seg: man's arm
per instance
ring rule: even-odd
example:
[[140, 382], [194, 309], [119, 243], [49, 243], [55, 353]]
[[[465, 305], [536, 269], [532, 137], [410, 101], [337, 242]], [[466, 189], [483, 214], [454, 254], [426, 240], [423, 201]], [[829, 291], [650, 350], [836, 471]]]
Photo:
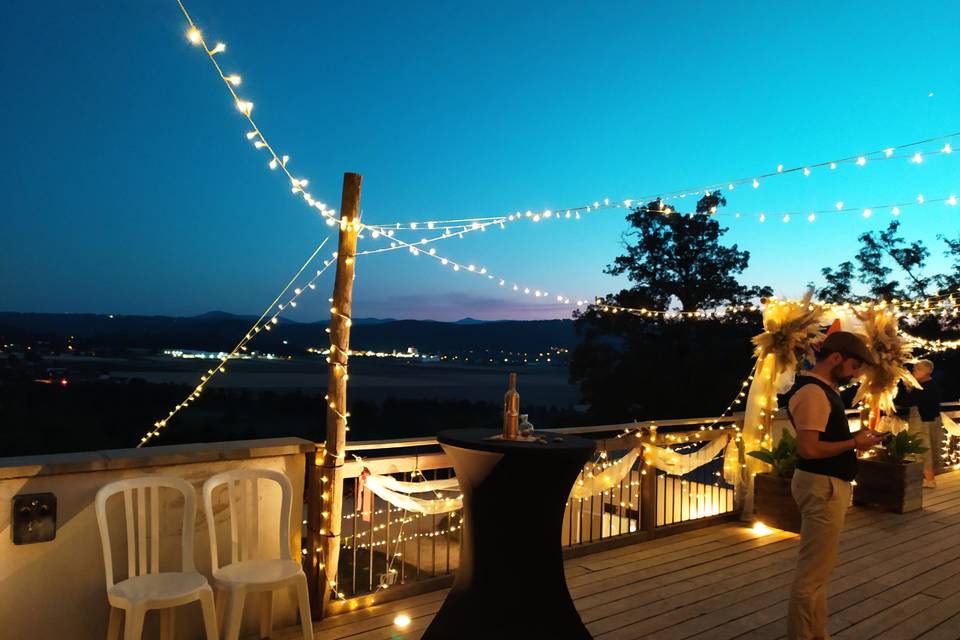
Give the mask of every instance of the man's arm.
[[799, 429], [797, 433], [797, 449], [799, 456], [805, 459], [816, 459], [830, 457], [855, 449], [866, 450], [882, 442], [882, 436], [868, 429], [862, 429], [854, 434], [853, 438], [844, 441], [836, 442], [820, 441], [820, 431], [809, 429]]

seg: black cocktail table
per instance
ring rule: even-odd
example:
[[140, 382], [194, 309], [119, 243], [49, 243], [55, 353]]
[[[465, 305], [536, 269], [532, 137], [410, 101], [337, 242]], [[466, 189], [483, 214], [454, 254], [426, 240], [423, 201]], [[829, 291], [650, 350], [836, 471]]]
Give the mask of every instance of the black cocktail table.
[[426, 640], [467, 639], [499, 640], [545, 638], [578, 640], [591, 638], [575, 608], [566, 585], [561, 548], [561, 532], [566, 500], [575, 480], [595, 449], [595, 442], [585, 438], [538, 433], [547, 438], [547, 443], [520, 441], [489, 440], [498, 430], [465, 429], [440, 432], [437, 438], [452, 461], [464, 498], [464, 523], [459, 567], [451, 592], [422, 638]]

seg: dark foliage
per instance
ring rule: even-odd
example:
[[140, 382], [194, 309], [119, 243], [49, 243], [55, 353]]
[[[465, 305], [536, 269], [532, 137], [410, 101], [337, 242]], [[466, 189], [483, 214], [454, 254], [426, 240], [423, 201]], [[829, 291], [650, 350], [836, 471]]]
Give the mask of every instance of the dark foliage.
[[737, 277], [747, 268], [750, 254], [734, 245], [728, 247], [721, 244], [720, 239], [726, 231], [713, 216], [719, 207], [726, 205], [726, 199], [718, 192], [701, 198], [694, 214], [686, 214], [673, 210], [659, 200], [637, 207], [626, 217], [632, 228], [624, 236], [626, 254], [616, 257], [613, 264], [607, 267], [606, 272], [613, 275], [627, 275], [633, 283], [632, 295], [646, 307], [668, 308], [674, 299], [679, 300], [683, 310], [710, 308], [725, 304], [740, 304], [771, 293], [768, 288], [746, 287], [738, 282]]
[[[571, 381], [580, 385], [581, 398], [590, 405], [594, 423], [615, 423], [638, 419], [653, 419], [715, 415], [730, 403], [750, 369], [752, 349], [749, 338], [758, 331], [758, 314], [733, 316], [726, 320], [671, 321], [653, 320], [625, 313], [607, 314], [591, 309], [577, 315], [577, 329], [582, 341], [573, 354], [570, 372]], [[667, 309], [676, 298], [684, 310], [743, 304], [771, 294], [768, 287], [746, 287], [736, 279], [749, 264], [749, 252], [720, 244], [725, 231], [712, 215], [727, 202], [718, 192], [701, 198], [693, 215], [671, 210], [658, 200], [636, 208], [626, 217], [632, 228], [625, 236], [627, 253], [617, 257], [607, 272], [615, 275], [626, 274], [635, 286], [607, 296], [606, 303], [635, 308]]]

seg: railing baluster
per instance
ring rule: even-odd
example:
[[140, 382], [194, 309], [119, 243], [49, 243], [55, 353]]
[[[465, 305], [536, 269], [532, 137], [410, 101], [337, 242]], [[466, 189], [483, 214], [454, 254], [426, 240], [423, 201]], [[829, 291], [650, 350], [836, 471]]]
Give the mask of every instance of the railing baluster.
[[[623, 489], [624, 479], [622, 478], [619, 483], [617, 494], [615, 509], [617, 516], [617, 536], [624, 534], [623, 527], [624, 516], [628, 515], [628, 511], [624, 505], [623, 496]], [[629, 532], [629, 518], [627, 517], [627, 529]], [[628, 472], [627, 480], [629, 484]]]
[[391, 511], [392, 504], [389, 502], [386, 503], [386, 529], [384, 547], [384, 571], [385, 579], [388, 585], [390, 584], [392, 574], [391, 571], [391, 565], [392, 557], [390, 553], [391, 537], [390, 539]]
[[665, 512], [664, 518], [665, 524], [673, 524], [675, 516], [675, 489], [672, 476], [668, 474], [664, 476], [665, 495], [669, 499], [670, 513], [669, 518]]
[[360, 478], [354, 478], [354, 488], [353, 495], [354, 503], [353, 508], [352, 539], [352, 593], [356, 595], [357, 591], [356, 583], [357, 577], [357, 562], [359, 542], [357, 519], [358, 521], [360, 511], [363, 507], [359, 494]]
[[[402, 513], [400, 534], [398, 537], [398, 543], [401, 544], [400, 559], [400, 580], [402, 585], [405, 581], [406, 547], [407, 547], [404, 535], [410, 535], [408, 534], [404, 534], [404, 531], [409, 531], [406, 520], [408, 519], [408, 512], [404, 509]], [[403, 478], [408, 478], [408, 474], [401, 474]]]
[[582, 545], [584, 541], [583, 536], [583, 506], [584, 500], [582, 497], [578, 499], [579, 508], [578, 527], [578, 532], [577, 543]]
[[[436, 559], [436, 553], [437, 537], [436, 533], [437, 529], [437, 516], [435, 512], [431, 517], [432, 522], [431, 537], [431, 550], [432, 556], [431, 577], [435, 577], [437, 574]], [[437, 470], [435, 469], [432, 474], [433, 480], [437, 480]]]
[[[658, 495], [662, 495], [662, 525], [665, 526], [668, 524], [667, 506], [667, 500], [668, 490], [667, 481], [668, 479], [666, 474], [660, 475], [658, 473], [657, 480], [657, 485]], [[662, 477], [662, 492], [660, 491], [661, 485], [660, 481]], [[658, 513], [658, 520], [660, 518]]]
[[590, 499], [589, 532], [589, 541], [593, 542], [594, 538], [593, 533], [593, 528], [595, 509], [595, 496], [591, 494]]
[[371, 494], [370, 507], [370, 514], [368, 544], [368, 588], [371, 592], [373, 589], [374, 561], [374, 550], [375, 546], [374, 531], [376, 516], [376, 496]]
[[[636, 471], [636, 495], [637, 531], [643, 531], [642, 512], [643, 504], [641, 501], [641, 495], [643, 475], [638, 471]], [[643, 464], [642, 459], [641, 457], [639, 464], [641, 471]], [[633, 483], [631, 483], [631, 493], [633, 490]], [[655, 522], [655, 511], [654, 513], [654, 524]], [[634, 472], [630, 473], [632, 477]]]
[[415, 519], [417, 523], [417, 530], [415, 538], [417, 553], [417, 574], [416, 579], [420, 580], [422, 569], [422, 562], [421, 535], [420, 537], [422, 521], [421, 514], [416, 514]]
[[[450, 560], [451, 556], [450, 549], [450, 533], [449, 529], [453, 526], [453, 514], [456, 513], [452, 511], [447, 513], [447, 530], [444, 534], [445, 545], [446, 549], [446, 574], [450, 574]], [[447, 470], [446, 479], [452, 478], [452, 470]]]

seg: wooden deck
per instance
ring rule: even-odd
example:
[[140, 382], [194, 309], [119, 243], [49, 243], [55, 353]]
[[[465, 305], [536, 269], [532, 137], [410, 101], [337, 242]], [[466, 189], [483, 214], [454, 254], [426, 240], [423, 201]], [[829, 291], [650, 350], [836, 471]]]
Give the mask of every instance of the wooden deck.
[[[786, 602], [793, 573], [798, 537], [784, 532], [761, 535], [742, 525], [724, 524], [566, 561], [568, 585], [584, 622], [597, 640], [624, 640], [642, 638], [677, 640], [688, 638], [775, 640], [784, 637]], [[836, 640], [891, 639], [952, 640], [960, 638], [960, 472], [939, 476], [939, 489], [924, 491], [925, 509], [902, 516], [853, 507], [848, 513], [839, 560], [830, 585], [830, 632]], [[442, 603], [447, 591], [439, 591], [330, 618], [317, 625], [317, 640], [382, 640], [419, 638]], [[413, 621], [403, 633], [391, 625], [398, 613], [406, 613]], [[282, 639], [298, 637], [287, 630]]]

